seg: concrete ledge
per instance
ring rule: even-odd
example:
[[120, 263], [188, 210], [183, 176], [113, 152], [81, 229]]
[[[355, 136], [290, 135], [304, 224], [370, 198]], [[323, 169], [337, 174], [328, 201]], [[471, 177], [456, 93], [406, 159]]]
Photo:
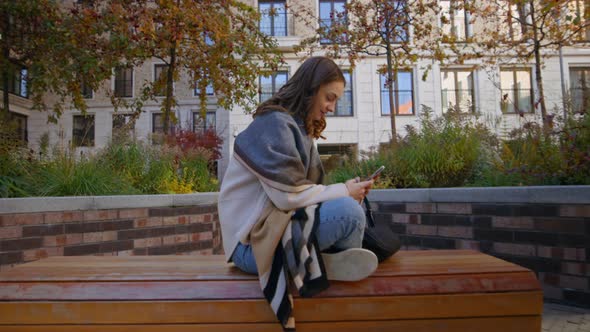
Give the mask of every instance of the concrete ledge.
[[505, 203], [528, 203], [533, 204], [537, 203], [550, 204], [590, 204], [590, 186], [579, 185], [581, 186], [539, 186], [517, 187], [485, 187], [463, 188], [443, 188], [421, 189], [394, 189], [372, 190], [368, 197], [372, 201], [395, 202], [439, 202], [452, 203], [456, 202]]
[[0, 199], [0, 214], [15, 213], [26, 213], [60, 211], [92, 210], [109, 209], [134, 208], [146, 208], [153, 207], [207, 205], [216, 204], [218, 196], [217, 192], [203, 193], [179, 195], [142, 195], [108, 196], [45, 197], [17, 198]]
[[[368, 198], [373, 201], [390, 202], [430, 202], [451, 203], [458, 202], [500, 203], [585, 204], [590, 204], [590, 186], [534, 186], [529, 187], [494, 187], [460, 188], [406, 189], [390, 189], [372, 190]], [[119, 196], [51, 197], [16, 198], [0, 199], [0, 214], [63, 211], [133, 208], [143, 208], [169, 206], [211, 205], [216, 203], [218, 198], [218, 192], [177, 195], [141, 195]]]

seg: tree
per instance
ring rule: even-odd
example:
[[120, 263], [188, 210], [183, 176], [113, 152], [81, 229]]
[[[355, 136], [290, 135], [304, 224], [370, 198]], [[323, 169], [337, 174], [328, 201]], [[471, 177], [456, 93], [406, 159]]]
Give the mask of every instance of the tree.
[[497, 64], [515, 63], [527, 64], [533, 61], [535, 74], [534, 79], [538, 95], [533, 104], [535, 109], [540, 109], [545, 133], [549, 132], [552, 121], [552, 115], [548, 114], [543, 83], [543, 74], [544, 58], [556, 54], [561, 47], [575, 45], [579, 47], [590, 45], [590, 0], [495, 0], [488, 1], [478, 9], [477, 16], [486, 23], [481, 32], [476, 38], [475, 42], [485, 54], [488, 63]]
[[237, 0], [211, 0], [193, 1], [187, 0], [133, 1], [111, 0], [108, 6], [102, 7], [106, 15], [113, 17], [121, 24], [113, 27], [111, 34], [117, 36], [121, 44], [133, 54], [133, 60], [135, 65], [157, 58], [165, 64], [159, 76], [155, 81], [146, 83], [139, 98], [143, 100], [152, 99], [157, 96], [163, 96], [162, 106], [164, 131], [168, 133], [174, 120], [173, 107], [177, 104], [173, 91], [174, 83], [180, 80], [183, 75], [191, 81], [191, 87], [197, 89], [199, 95], [202, 113], [206, 112], [206, 87], [212, 86], [217, 97], [218, 105], [230, 110], [236, 104], [250, 110], [254, 104], [258, 92], [254, 82], [261, 71], [268, 68], [275, 70], [282, 61], [275, 40], [259, 31], [258, 27], [259, 15], [255, 9]]
[[[266, 68], [276, 69], [282, 59], [276, 48], [276, 41], [258, 31], [259, 15], [255, 9], [237, 0], [204, 0], [200, 1], [182, 0], [132, 0], [79, 1], [71, 6], [55, 0], [0, 1], [0, 58], [2, 89], [7, 92], [17, 70], [25, 69], [27, 94], [33, 103], [33, 109], [51, 112], [48, 119], [55, 121], [63, 112], [64, 107], [69, 106], [84, 112], [87, 106], [83, 96], [83, 86], [96, 91], [104, 81], [111, 79], [115, 68], [128, 65], [138, 66], [155, 58], [160, 59], [167, 66], [158, 80], [144, 84], [139, 96], [129, 101], [110, 94], [114, 108], [123, 107], [132, 108], [138, 115], [147, 100], [154, 100], [163, 93], [162, 105], [166, 132], [170, 128], [171, 110], [176, 104], [172, 86], [185, 75], [189, 77], [195, 88], [200, 88], [201, 112], [206, 110], [206, 86], [211, 83], [216, 93], [218, 104], [227, 109], [239, 104], [249, 110], [253, 107], [258, 91], [254, 83], [259, 73]], [[9, 108], [9, 95], [5, 92], [3, 106], [6, 112]]]
[[[342, 10], [335, 10], [328, 16], [322, 13], [318, 19], [320, 23], [314, 35], [303, 40], [297, 48], [297, 51], [305, 51], [312, 55], [319, 47], [327, 52], [328, 56], [339, 58], [343, 57], [347, 59], [352, 67], [365, 56], [386, 56], [387, 65], [379, 69], [379, 73], [387, 75], [386, 85], [388, 86], [392, 139], [396, 140], [396, 112], [393, 88], [392, 84], [400, 70], [408, 70], [422, 58], [430, 58], [443, 62], [451, 56], [455, 41], [451, 38], [442, 38], [443, 34], [436, 21], [441, 9], [436, 0], [409, 0], [405, 1], [389, 0], [350, 0], [343, 5]], [[460, 62], [461, 52], [455, 52], [456, 60]], [[430, 69], [430, 64], [425, 69], [423, 79], [427, 75]], [[312, 15], [309, 9], [306, 16]]]
[[[24, 0], [20, 1], [0, 1], [0, 75], [3, 93], [2, 108], [6, 114], [10, 111], [9, 94], [19, 90], [20, 94], [31, 99], [33, 110], [50, 111], [49, 120], [55, 121], [61, 114], [65, 103], [71, 103], [74, 108], [84, 111], [87, 107], [82, 95], [83, 84], [95, 89], [103, 81], [111, 77], [111, 70], [121, 58], [120, 50], [113, 48], [106, 30], [107, 26], [100, 16], [81, 5], [75, 5], [71, 7], [63, 7], [60, 2], [52, 0]], [[48, 101], [47, 95], [54, 96]]]

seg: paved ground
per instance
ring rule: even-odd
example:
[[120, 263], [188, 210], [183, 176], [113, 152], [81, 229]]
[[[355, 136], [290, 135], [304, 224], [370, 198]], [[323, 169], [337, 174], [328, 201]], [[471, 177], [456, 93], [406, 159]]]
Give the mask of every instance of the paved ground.
[[579, 308], [550, 303], [545, 303], [544, 307], [542, 323], [542, 332], [590, 332], [590, 309]]

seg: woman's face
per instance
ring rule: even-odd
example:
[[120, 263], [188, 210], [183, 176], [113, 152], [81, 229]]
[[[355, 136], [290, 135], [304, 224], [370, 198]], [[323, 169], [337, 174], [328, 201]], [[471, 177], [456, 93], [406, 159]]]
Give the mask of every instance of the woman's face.
[[345, 86], [342, 81], [334, 81], [329, 83], [321, 85], [316, 95], [312, 98], [310, 111], [309, 112], [309, 116], [312, 120], [316, 120], [318, 121], [325, 118], [326, 114], [330, 112], [334, 112], [336, 107], [336, 103], [339, 98], [343, 95]]

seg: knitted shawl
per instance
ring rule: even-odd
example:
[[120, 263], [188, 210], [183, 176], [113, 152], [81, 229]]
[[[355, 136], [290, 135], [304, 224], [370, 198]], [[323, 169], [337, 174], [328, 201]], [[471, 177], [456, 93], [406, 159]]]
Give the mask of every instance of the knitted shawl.
[[[328, 283], [315, 236], [315, 232], [319, 218], [319, 204], [300, 208], [295, 211], [281, 211], [271, 203], [250, 232], [250, 239], [259, 275], [259, 281], [265, 297], [285, 330], [294, 330], [295, 324], [292, 314], [293, 300], [289, 290], [289, 279], [302, 297], [312, 296], [328, 287]], [[275, 111], [260, 115], [236, 139], [234, 147], [235, 157], [241, 161], [263, 181], [282, 191], [295, 194], [322, 182], [323, 171], [317, 150], [313, 144], [312, 138], [307, 135], [302, 121], [297, 121], [286, 112]]]

